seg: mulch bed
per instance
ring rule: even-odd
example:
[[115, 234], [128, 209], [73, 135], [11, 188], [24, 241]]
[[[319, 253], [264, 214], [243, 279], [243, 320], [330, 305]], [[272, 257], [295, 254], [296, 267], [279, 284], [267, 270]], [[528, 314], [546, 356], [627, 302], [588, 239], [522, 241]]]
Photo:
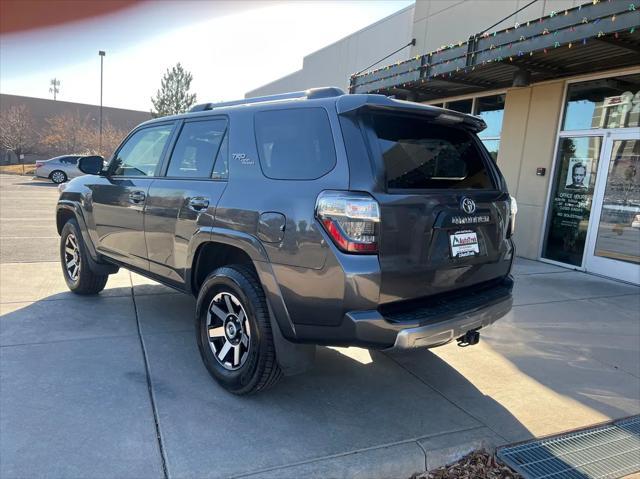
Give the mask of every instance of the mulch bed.
[[495, 456], [484, 451], [479, 451], [470, 454], [464, 457], [456, 463], [414, 476], [412, 479], [522, 479], [522, 476], [512, 470], [507, 466], [498, 462]]

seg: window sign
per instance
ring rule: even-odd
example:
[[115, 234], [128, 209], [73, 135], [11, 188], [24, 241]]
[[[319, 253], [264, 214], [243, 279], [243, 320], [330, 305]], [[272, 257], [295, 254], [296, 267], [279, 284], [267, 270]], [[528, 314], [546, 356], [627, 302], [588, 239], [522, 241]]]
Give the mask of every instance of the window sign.
[[590, 215], [602, 137], [568, 137], [560, 139], [558, 155], [558, 164], [553, 191], [551, 199], [546, 241], [543, 249], [543, 257], [553, 260], [581, 267]]

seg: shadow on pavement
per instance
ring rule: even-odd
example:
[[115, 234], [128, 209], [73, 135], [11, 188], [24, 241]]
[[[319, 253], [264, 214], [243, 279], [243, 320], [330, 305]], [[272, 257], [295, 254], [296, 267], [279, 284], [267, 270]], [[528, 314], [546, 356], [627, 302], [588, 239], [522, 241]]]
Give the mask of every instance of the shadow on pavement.
[[[160, 432], [170, 475], [197, 477], [225, 477], [398, 443], [422, 455], [414, 441], [452, 433], [481, 432], [500, 444], [508, 441], [504, 431], [484, 428], [485, 418], [467, 412], [428, 383], [384, 353], [353, 348], [318, 348], [316, 366], [304, 374], [283, 379], [274, 389], [249, 397], [238, 397], [226, 392], [209, 376], [200, 359], [195, 340], [193, 315], [194, 299], [183, 295], [153, 294], [153, 286], [146, 285], [147, 294], [136, 295], [136, 306], [147, 354]], [[61, 476], [90, 466], [120, 475], [122, 462], [132, 461], [132, 471], [139, 471], [155, 460], [154, 417], [147, 391], [147, 383], [130, 288], [111, 288], [98, 297], [67, 297], [60, 293], [12, 311], [7, 311], [0, 320], [0, 337], [3, 346], [1, 374], [2, 476], [11, 476], [10, 471], [21, 471], [23, 475], [46, 475], [54, 457]], [[509, 412], [430, 351], [422, 351], [410, 358], [433, 370], [467, 400], [482, 404], [483, 413], [498, 417], [504, 430], [523, 438], [531, 435]], [[128, 448], [132, 443], [140, 452], [134, 455]]]
[[31, 181], [27, 181], [19, 183], [14, 183], [15, 186], [29, 186], [46, 187], [54, 189], [60, 186], [52, 182], [44, 180], [33, 180]]

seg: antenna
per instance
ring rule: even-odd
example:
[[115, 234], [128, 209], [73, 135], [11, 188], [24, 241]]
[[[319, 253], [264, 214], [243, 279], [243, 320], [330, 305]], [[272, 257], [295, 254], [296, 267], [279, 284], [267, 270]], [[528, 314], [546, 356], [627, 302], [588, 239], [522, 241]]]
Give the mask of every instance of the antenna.
[[50, 79], [50, 83], [51, 87], [49, 88], [49, 92], [53, 93], [54, 99], [55, 102], [57, 98], [57, 95], [60, 91], [59, 86], [60, 88], [61, 81], [56, 78]]

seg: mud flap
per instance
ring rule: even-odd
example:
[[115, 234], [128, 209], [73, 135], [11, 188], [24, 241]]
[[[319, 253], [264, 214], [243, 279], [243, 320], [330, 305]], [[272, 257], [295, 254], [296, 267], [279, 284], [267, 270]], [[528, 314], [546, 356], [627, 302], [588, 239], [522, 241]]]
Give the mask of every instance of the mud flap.
[[283, 336], [277, 321], [275, 320], [273, 312], [268, 304], [273, 339], [276, 352], [276, 358], [282, 371], [285, 376], [291, 376], [303, 373], [309, 369], [315, 361], [316, 345], [312, 344], [304, 344], [294, 343], [288, 340]]

